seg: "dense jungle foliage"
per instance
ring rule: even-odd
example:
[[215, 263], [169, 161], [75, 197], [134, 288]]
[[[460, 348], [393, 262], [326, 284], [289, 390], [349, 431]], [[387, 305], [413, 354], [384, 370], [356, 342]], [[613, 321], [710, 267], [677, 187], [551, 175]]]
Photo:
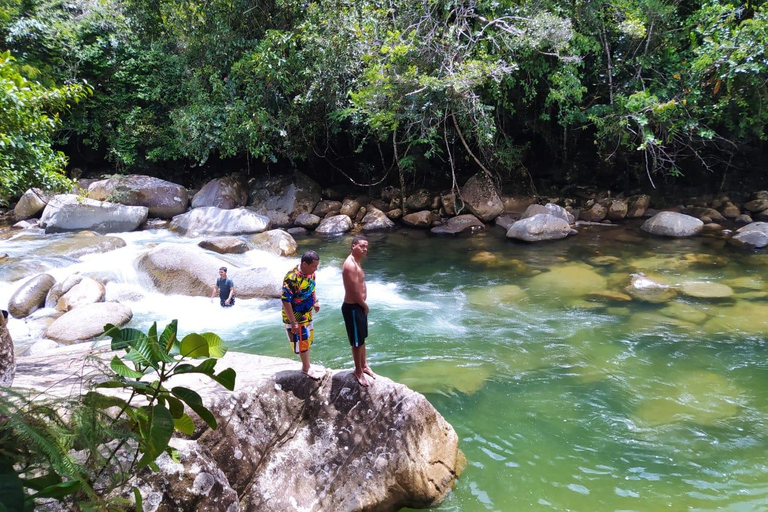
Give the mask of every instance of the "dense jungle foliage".
[[482, 168], [494, 174], [509, 188], [546, 184], [594, 184], [621, 189], [673, 181], [735, 186], [748, 177], [763, 179], [757, 168], [765, 148], [766, 124], [768, 13], [762, 1], [740, 3], [684, 0], [471, 0], [330, 0], [322, 2], [297, 0], [0, 0], [0, 101], [4, 105], [0, 120], [0, 194], [17, 194], [32, 184], [55, 185], [53, 169], [62, 166], [65, 152], [73, 166], [100, 172], [143, 172], [192, 185], [219, 173], [240, 172], [250, 175], [297, 167], [325, 183], [388, 183], [411, 187], [426, 185], [449, 187]]

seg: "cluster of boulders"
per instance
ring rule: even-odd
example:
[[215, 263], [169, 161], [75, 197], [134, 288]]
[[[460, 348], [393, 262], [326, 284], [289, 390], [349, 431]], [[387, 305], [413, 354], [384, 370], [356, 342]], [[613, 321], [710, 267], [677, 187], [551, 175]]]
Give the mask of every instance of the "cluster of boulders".
[[[29, 190], [13, 209], [20, 228], [36, 224], [29, 219], [43, 212], [38, 224], [48, 232], [70, 231], [87, 229], [103, 233], [164, 226], [190, 236], [255, 234], [274, 228], [286, 228], [291, 235], [311, 231], [327, 235], [339, 235], [353, 230], [370, 231], [392, 229], [399, 223], [404, 226], [431, 230], [435, 234], [472, 233], [483, 229], [492, 221], [504, 228], [509, 238], [532, 242], [564, 238], [576, 233], [575, 226], [593, 223], [600, 224], [651, 216], [659, 212], [649, 209], [651, 197], [643, 194], [627, 197], [593, 194], [580, 198], [507, 197], [500, 195], [492, 177], [484, 172], [473, 175], [459, 190], [436, 194], [420, 189], [405, 197], [394, 187], [383, 187], [378, 197], [344, 196], [333, 190], [322, 190], [319, 184], [301, 172], [286, 175], [268, 176], [246, 182], [236, 175], [210, 180], [189, 199], [189, 192], [182, 186], [147, 176], [130, 175], [102, 180], [82, 180], [83, 196], [71, 194], [46, 197], [37, 190]], [[693, 200], [689, 205], [668, 208], [642, 228], [652, 234], [675, 237], [709, 234], [728, 237], [735, 246], [758, 249], [768, 244], [768, 191], [761, 191], [740, 206], [724, 196]], [[735, 234], [729, 229], [730, 225], [742, 225]]]

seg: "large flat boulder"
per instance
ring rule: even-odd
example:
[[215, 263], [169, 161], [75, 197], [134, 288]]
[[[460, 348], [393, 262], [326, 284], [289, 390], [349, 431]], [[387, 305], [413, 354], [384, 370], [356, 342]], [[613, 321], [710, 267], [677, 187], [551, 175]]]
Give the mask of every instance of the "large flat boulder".
[[262, 267], [248, 268], [238, 268], [215, 256], [210, 252], [199, 247], [186, 244], [163, 243], [150, 250], [137, 260], [137, 270], [141, 278], [149, 281], [153, 287], [162, 293], [192, 296], [210, 297], [213, 287], [218, 276], [218, 269], [222, 266], [228, 266], [228, 277], [233, 280], [235, 287], [235, 297], [240, 298], [279, 298], [281, 291], [282, 279], [291, 266], [291, 262], [286, 259], [285, 268]]
[[58, 342], [67, 344], [81, 342], [93, 339], [101, 335], [106, 324], [121, 326], [130, 321], [133, 315], [131, 310], [128, 306], [114, 302], [100, 302], [81, 306], [66, 313], [54, 321], [45, 331], [45, 337]]
[[88, 196], [93, 199], [112, 202], [132, 206], [147, 206], [149, 216], [169, 219], [186, 211], [189, 204], [188, 190], [183, 186], [154, 177], [143, 175], [127, 175], [108, 179], [95, 181], [88, 186]]
[[240, 177], [234, 175], [225, 177], [213, 179], [205, 184], [193, 197], [191, 203], [192, 208], [213, 207], [224, 209], [231, 209], [243, 207], [247, 204], [248, 197], [247, 186]]
[[[217, 363], [217, 368], [233, 368], [237, 373], [236, 389], [231, 393], [212, 381], [187, 374], [168, 383], [196, 390], [216, 418], [219, 426], [215, 431], [197, 419], [195, 435], [189, 440], [172, 442], [180, 451], [181, 466], [164, 457], [159, 460], [160, 472], [144, 472], [130, 484], [140, 488], [145, 505], [151, 500], [158, 510], [238, 510], [268, 512], [280, 512], [297, 510], [346, 512], [361, 511], [379, 512], [436, 506], [446, 497], [460, 472], [463, 460], [455, 431], [422, 395], [380, 375], [368, 388], [361, 388], [350, 371], [327, 371], [320, 381], [314, 381], [301, 373], [297, 361], [229, 352]], [[80, 375], [71, 368], [80, 368], [84, 354], [68, 347], [42, 356], [19, 358], [16, 386], [47, 389], [60, 394], [81, 387], [72, 385]]]
[[480, 172], [471, 177], [461, 189], [461, 197], [469, 211], [482, 221], [485, 222], [492, 220], [504, 211], [504, 206], [491, 177], [488, 173]]
[[216, 207], [201, 207], [193, 209], [186, 213], [174, 217], [169, 228], [182, 234], [192, 236], [220, 236], [259, 233], [270, 228], [270, 219], [248, 208], [223, 209]]
[[571, 232], [571, 228], [567, 221], [550, 214], [539, 213], [530, 217], [524, 218], [512, 224], [505, 235], [509, 238], [532, 242], [561, 239], [567, 237]]
[[62, 194], [55, 196], [49, 201], [44, 210], [39, 225], [48, 233], [56, 233], [73, 231], [88, 230], [100, 233], [127, 232], [134, 231], [148, 219], [148, 208], [143, 206], [129, 206], [83, 198], [73, 194]]

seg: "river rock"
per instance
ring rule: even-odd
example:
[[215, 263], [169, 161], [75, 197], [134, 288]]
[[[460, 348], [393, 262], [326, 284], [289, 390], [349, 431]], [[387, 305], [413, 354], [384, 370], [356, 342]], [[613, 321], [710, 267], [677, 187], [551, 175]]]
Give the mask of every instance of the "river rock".
[[223, 236], [221, 237], [215, 237], [200, 241], [198, 244], [199, 247], [221, 254], [242, 254], [250, 250], [249, 244], [237, 237], [231, 236]]
[[189, 236], [254, 234], [265, 231], [271, 226], [268, 218], [248, 208], [222, 209], [217, 207], [200, 207], [178, 216], [174, 217], [170, 225], [170, 229]]
[[589, 222], [598, 222], [603, 220], [607, 217], [608, 210], [605, 206], [600, 203], [596, 202], [587, 209], [581, 210], [579, 218], [582, 220]]
[[384, 212], [387, 217], [388, 218], [394, 221], [401, 218], [403, 215], [403, 211], [399, 208], [395, 208], [388, 211]]
[[45, 229], [45, 233], [55, 233], [71, 231], [89, 230], [101, 233], [124, 232], [133, 231], [147, 220], [148, 208], [141, 206], [128, 206], [98, 201], [87, 198], [81, 198], [72, 194], [55, 195], [45, 207], [40, 222], [40, 226]]
[[432, 205], [432, 195], [425, 189], [420, 189], [407, 197], [405, 205], [406, 208], [411, 211], [416, 211], [430, 209]]
[[315, 230], [316, 233], [327, 235], [336, 235], [345, 233], [353, 228], [352, 220], [347, 215], [336, 215], [321, 221]]
[[248, 201], [248, 189], [246, 185], [240, 177], [235, 175], [232, 175], [221, 178], [216, 178], [206, 183], [193, 197], [191, 203], [191, 208], [212, 207], [226, 210], [244, 207]]
[[629, 207], [628, 200], [624, 199], [614, 199], [610, 201], [607, 213], [606, 218], [610, 220], [619, 220], [624, 219], [627, 215]]
[[18, 220], [25, 220], [39, 215], [44, 209], [49, 200], [49, 196], [41, 190], [37, 188], [33, 188], [27, 190], [22, 196], [14, 207], [14, 217]]
[[724, 284], [718, 283], [695, 281], [697, 282], [685, 282], [680, 287], [680, 291], [685, 295], [696, 298], [705, 299], [720, 299], [733, 297], [734, 293], [731, 287]]
[[328, 200], [320, 200], [315, 207], [311, 213], [319, 217], [326, 217], [330, 214], [338, 215], [342, 207], [342, 203], [340, 201]]
[[692, 207], [684, 209], [683, 213], [698, 218], [703, 221], [707, 218], [709, 222], [725, 222], [726, 218], [722, 214], [716, 210], [712, 208], [702, 207]]
[[536, 242], [540, 241], [561, 239], [567, 237], [571, 232], [571, 227], [566, 221], [553, 215], [547, 214], [536, 214], [534, 216], [522, 219], [514, 223], [509, 229], [506, 234], [507, 238], [517, 239], [529, 242]]
[[339, 214], [346, 215], [351, 218], [355, 217], [360, 209], [363, 203], [359, 198], [344, 198]]
[[386, 230], [394, 228], [395, 226], [394, 222], [387, 217], [385, 213], [377, 208], [371, 206], [362, 220], [363, 225], [362, 229], [367, 232], [369, 231]]
[[104, 301], [105, 293], [105, 287], [99, 282], [90, 278], [84, 277], [80, 282], [75, 285], [63, 295], [57, 302], [55, 309], [59, 311], [66, 312], [85, 305]]
[[499, 226], [505, 230], [506, 233], [509, 229], [514, 223], [520, 219], [520, 213], [503, 213], [494, 219], [495, 224]]
[[706, 312], [702, 311], [702, 308], [680, 302], [671, 302], [658, 312], [665, 316], [682, 320], [694, 324], [701, 324], [706, 320], [708, 316]]
[[7, 328], [7, 320], [8, 312], [4, 310], [0, 312], [0, 388], [5, 387], [10, 387], [14, 379], [16, 368], [14, 344], [10, 333]]
[[722, 206], [720, 210], [722, 215], [727, 219], [736, 219], [741, 213], [740, 208], [732, 203], [733, 202], [728, 201]]
[[47, 294], [45, 304], [45, 308], [55, 308], [60, 298], [83, 280], [83, 276], [79, 274], [71, 274], [62, 281], [56, 282], [50, 289]]
[[704, 223], [700, 220], [685, 214], [668, 211], [664, 211], [658, 213], [643, 223], [641, 229], [651, 234], [670, 237], [687, 237], [697, 235], [702, 231]]
[[249, 207], [258, 213], [267, 217], [270, 221], [270, 225], [275, 228], [283, 228], [291, 226], [293, 224], [289, 215], [283, 212], [275, 210], [259, 209], [257, 210], [251, 207]]
[[754, 222], [738, 229], [734, 235], [728, 241], [728, 243], [737, 247], [752, 249], [759, 249], [768, 246], [768, 222]]
[[668, 286], [657, 282], [643, 275], [633, 275], [630, 283], [625, 290], [635, 299], [651, 303], [662, 303], [667, 302], [673, 298], [676, 294], [675, 290]]
[[56, 240], [37, 251], [37, 254], [43, 256], [65, 256], [71, 258], [79, 258], [85, 255], [92, 254], [99, 254], [125, 247], [127, 245], [124, 239], [116, 236], [103, 235], [90, 231], [80, 231], [64, 238]]
[[642, 194], [630, 197], [628, 201], [628, 209], [627, 213], [626, 218], [638, 218], [644, 216], [648, 207], [650, 203], [650, 196]]
[[553, 203], [547, 203], [546, 205], [532, 204], [528, 206], [520, 217], [522, 219], [529, 218], [539, 214], [546, 214], [551, 215], [566, 221], [569, 225], [575, 223], [575, 216], [564, 208]]
[[249, 183], [249, 193], [251, 205], [258, 210], [262, 209], [279, 211], [288, 215], [292, 222], [300, 213], [311, 213], [321, 199], [321, 187], [313, 180], [302, 173], [296, 172], [292, 174], [263, 177]]
[[462, 233], [473, 233], [485, 229], [485, 226], [478, 218], [471, 214], [463, 214], [448, 219], [440, 226], [433, 227], [430, 231], [435, 234], [449, 234], [454, 235]]
[[294, 222], [295, 225], [303, 228], [312, 229], [316, 228], [320, 224], [322, 219], [318, 216], [310, 213], [300, 213], [296, 218]]
[[129, 307], [119, 303], [109, 302], [101, 302], [92, 304], [87, 304], [67, 312], [52, 323], [45, 331], [45, 337], [58, 342], [67, 344], [80, 342], [89, 340], [101, 335], [106, 324], [121, 326], [129, 322], [134, 314]]
[[[145, 507], [152, 503], [152, 510], [193, 510], [281, 512], [299, 510], [346, 512], [360, 511], [381, 512], [410, 508], [436, 507], [447, 496], [462, 468], [463, 460], [455, 431], [423, 396], [380, 375], [370, 387], [361, 389], [349, 371], [329, 372], [319, 381], [313, 381], [298, 371], [295, 361], [229, 351], [217, 364], [217, 368], [233, 368], [237, 373], [236, 389], [231, 393], [214, 382], [189, 374], [177, 377], [173, 384], [196, 390], [219, 423], [215, 432], [198, 419], [194, 439], [173, 439], [172, 446], [180, 451], [180, 465], [163, 456], [159, 460], [159, 472], [144, 471], [131, 484], [143, 491]], [[79, 374], [73, 375], [72, 368], [81, 366], [88, 347], [60, 348], [54, 361], [47, 355], [20, 359], [16, 386], [48, 390], [60, 396], [78, 388]], [[105, 353], [104, 360], [110, 360], [112, 353]], [[226, 484], [237, 494], [235, 499]]]
[[292, 236], [284, 230], [277, 229], [251, 236], [249, 240], [254, 246], [257, 249], [269, 252], [277, 255], [286, 257], [295, 255], [298, 249], [298, 245]]
[[50, 274], [40, 274], [27, 281], [16, 290], [9, 300], [8, 305], [8, 310], [13, 317], [18, 318], [22, 318], [26, 317], [40, 307], [44, 306], [46, 297], [49, 291], [55, 285], [55, 280]]
[[565, 297], [572, 297], [587, 296], [605, 290], [607, 286], [607, 279], [598, 273], [589, 265], [582, 263], [569, 263], [564, 265], [552, 267], [550, 271], [531, 277], [529, 289], [549, 295], [555, 300]]
[[768, 198], [759, 198], [748, 202], [744, 204], [744, 208], [748, 211], [753, 213], [768, 210]]
[[529, 206], [536, 203], [536, 198], [531, 196], [503, 196], [501, 197], [504, 210], [506, 212], [520, 213], [525, 211]]
[[186, 211], [189, 204], [189, 199], [187, 189], [180, 185], [157, 178], [144, 175], [127, 175], [94, 182], [88, 186], [88, 196], [93, 199], [112, 202], [132, 206], [147, 206], [149, 216], [169, 219]]
[[210, 297], [221, 266], [228, 266], [228, 277], [233, 280], [235, 287], [235, 297], [244, 299], [253, 298], [280, 298], [282, 280], [291, 263], [287, 261], [285, 267], [277, 268], [258, 267], [250, 268], [235, 267], [198, 247], [185, 244], [162, 243], [139, 258], [137, 262], [137, 269], [141, 278], [145, 279], [161, 293], [194, 296]]
[[480, 172], [471, 177], [461, 189], [461, 196], [465, 205], [472, 214], [482, 221], [486, 222], [492, 220], [500, 214], [504, 208], [495, 186], [491, 177], [488, 173]]
[[436, 217], [430, 210], [424, 210], [419, 212], [414, 213], [403, 216], [402, 221], [404, 225], [420, 228], [429, 228], [436, 219]]

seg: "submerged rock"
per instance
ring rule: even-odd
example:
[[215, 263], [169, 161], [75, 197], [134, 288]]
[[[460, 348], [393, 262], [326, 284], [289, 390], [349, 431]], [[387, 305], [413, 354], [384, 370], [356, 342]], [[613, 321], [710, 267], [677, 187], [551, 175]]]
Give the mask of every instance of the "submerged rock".
[[571, 263], [553, 268], [549, 271], [531, 278], [529, 289], [535, 290], [539, 293], [546, 293], [552, 295], [553, 300], [563, 297], [585, 296], [605, 290], [607, 286], [607, 279], [598, 273], [589, 265], [582, 263]]

